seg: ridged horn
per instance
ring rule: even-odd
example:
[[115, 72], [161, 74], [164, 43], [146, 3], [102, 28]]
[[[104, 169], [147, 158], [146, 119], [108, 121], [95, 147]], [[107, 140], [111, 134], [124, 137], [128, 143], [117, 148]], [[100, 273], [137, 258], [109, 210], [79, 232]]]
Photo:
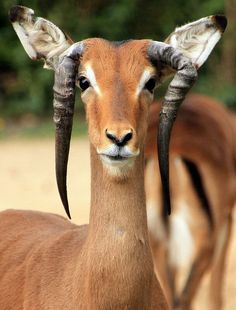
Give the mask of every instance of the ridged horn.
[[53, 89], [54, 91], [54, 111], [55, 133], [55, 159], [56, 177], [59, 194], [65, 210], [69, 218], [71, 218], [69, 208], [67, 193], [67, 167], [70, 145], [71, 134], [73, 122], [74, 107], [75, 99], [75, 83], [79, 62], [79, 58], [82, 53], [83, 47], [82, 41], [71, 46], [66, 54], [59, 63], [55, 71], [55, 80]]
[[170, 191], [169, 184], [169, 144], [172, 127], [177, 114], [178, 108], [183, 101], [187, 93], [193, 85], [197, 78], [197, 71], [191, 60], [169, 45], [161, 42], [152, 41], [148, 49], [148, 54], [151, 60], [155, 63], [165, 64], [177, 71], [173, 79], [170, 83], [164, 98], [161, 110], [157, 140], [160, 171], [162, 183], [163, 191], [164, 209], [167, 214], [171, 213]]

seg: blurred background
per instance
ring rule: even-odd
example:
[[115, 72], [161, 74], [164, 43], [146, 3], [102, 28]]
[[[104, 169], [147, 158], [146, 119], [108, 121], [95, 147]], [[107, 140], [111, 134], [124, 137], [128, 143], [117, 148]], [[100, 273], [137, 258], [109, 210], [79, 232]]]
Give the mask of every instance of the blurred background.
[[[92, 0], [81, 1], [77, 0], [27, 0], [23, 1], [1, 0], [0, 5], [0, 190], [0, 210], [9, 208], [32, 209], [58, 213], [65, 215], [57, 192], [54, 169], [54, 126], [52, 120], [52, 103], [53, 71], [42, 70], [42, 62], [32, 62], [25, 52], [8, 19], [8, 11], [11, 6], [17, 4], [33, 8], [37, 16], [42, 16], [52, 21], [67, 33], [75, 42], [90, 37], [101, 37], [111, 40], [122, 40], [132, 38], [148, 38], [163, 41], [176, 27], [205, 16], [217, 14], [225, 14], [228, 19], [228, 26], [222, 40], [217, 45], [214, 51], [199, 72], [199, 79], [192, 91], [203, 93], [216, 98], [236, 112], [236, 0], [206, 0], [202, 1], [190, 0]], [[89, 152], [83, 108], [78, 94], [77, 98], [76, 111], [68, 172], [68, 191], [73, 222], [84, 223], [88, 221], [90, 192]], [[225, 291], [225, 309], [230, 310], [234, 309], [236, 304], [235, 284], [236, 262], [235, 232], [232, 240], [228, 264]], [[207, 295], [205, 283], [199, 294], [197, 309], [203, 303]], [[165, 84], [157, 92], [158, 99], [165, 93]]]
[[[41, 119], [49, 118], [52, 113], [52, 97], [53, 73], [42, 69], [42, 63], [30, 61], [19, 41], [8, 20], [8, 10], [12, 5], [17, 4], [28, 6], [34, 9], [37, 16], [42, 16], [52, 21], [67, 33], [68, 33], [75, 42], [88, 37], [103, 37], [110, 40], [122, 40], [132, 38], [149, 38], [163, 41], [175, 27], [207, 15], [224, 14], [228, 17], [228, 25], [226, 33], [209, 59], [200, 71], [199, 78], [194, 90], [203, 93], [213, 96], [219, 99], [232, 109], [236, 109], [236, 42], [235, 38], [236, 28], [236, 0], [206, 0], [202, 1], [190, 0], [145, 0], [121, 0], [117, 1], [107, 0], [88, 0], [84, 1], [74, 0], [63, 1], [59, 0], [44, 1], [36, 0], [15, 1], [9, 0], [1, 0], [0, 5], [0, 126], [1, 136], [7, 133], [6, 129], [14, 129], [14, 124], [30, 127], [37, 127]], [[77, 108], [81, 116], [84, 112], [81, 104], [78, 99]], [[44, 127], [39, 130], [47, 132], [49, 129], [44, 122]], [[163, 86], [158, 93], [160, 97], [165, 91]]]

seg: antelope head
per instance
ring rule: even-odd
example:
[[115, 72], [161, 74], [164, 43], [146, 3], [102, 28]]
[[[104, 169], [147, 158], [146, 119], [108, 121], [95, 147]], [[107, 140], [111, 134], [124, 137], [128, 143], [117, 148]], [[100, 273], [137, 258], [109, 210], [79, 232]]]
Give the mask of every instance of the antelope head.
[[35, 17], [32, 9], [20, 6], [14, 6], [10, 11], [10, 19], [17, 34], [27, 54], [33, 59], [44, 59], [44, 67], [55, 71], [54, 97], [54, 119], [56, 126], [56, 173], [59, 192], [66, 211], [70, 218], [67, 196], [66, 183], [67, 165], [71, 133], [75, 94], [75, 86], [80, 87], [82, 100], [85, 104], [89, 130], [90, 141], [107, 171], [115, 176], [125, 174], [134, 167], [135, 160], [143, 151], [147, 125], [149, 106], [153, 99], [153, 90], [168, 76], [174, 75], [166, 94], [162, 108], [158, 139], [159, 160], [163, 186], [166, 208], [170, 212], [168, 157], [168, 149], [171, 129], [179, 106], [196, 79], [197, 75], [197, 69], [203, 64], [218, 41], [226, 26], [226, 18], [222, 16], [211, 16], [175, 29], [164, 43], [150, 40], [131, 40], [123, 42], [110, 42], [103, 39], [89, 39], [74, 43], [60, 29], [50, 22], [40, 17]]

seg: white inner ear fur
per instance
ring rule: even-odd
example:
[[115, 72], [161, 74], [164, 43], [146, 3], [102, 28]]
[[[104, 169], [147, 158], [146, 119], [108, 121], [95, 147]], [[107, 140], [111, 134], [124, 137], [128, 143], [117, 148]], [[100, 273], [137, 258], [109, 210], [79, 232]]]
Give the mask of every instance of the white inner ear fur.
[[32, 31], [31, 36], [29, 42], [34, 46], [36, 50], [47, 58], [51, 58], [56, 55], [60, 55], [61, 54], [70, 47], [70, 45], [65, 36], [63, 32], [56, 26], [52, 23], [42, 18], [37, 18], [37, 19], [34, 25], [34, 31]]
[[20, 41], [26, 52], [31, 59], [35, 59], [37, 58], [37, 54], [35, 50], [29, 43], [29, 38], [28, 34], [27, 34], [22, 26], [17, 22], [16, 22], [12, 24], [15, 31], [18, 36]]
[[[24, 20], [20, 23], [17, 21], [13, 23], [13, 27], [17, 34], [26, 52], [31, 59], [38, 59], [43, 58], [52, 60], [56, 56], [60, 56], [70, 47], [71, 43], [67, 39], [64, 34], [59, 28], [49, 21], [45, 19], [39, 17], [34, 21], [32, 18], [34, 11], [28, 8], [25, 13]], [[45, 64], [45, 68], [52, 68], [52, 66]]]
[[204, 63], [210, 54], [216, 44], [219, 40], [221, 36], [221, 32], [218, 28], [214, 21], [212, 17], [206, 17], [194, 22], [185, 25], [181, 27], [176, 28], [174, 32], [167, 38], [166, 42], [175, 48], [177, 48], [186, 56], [191, 59], [193, 63], [198, 68]]

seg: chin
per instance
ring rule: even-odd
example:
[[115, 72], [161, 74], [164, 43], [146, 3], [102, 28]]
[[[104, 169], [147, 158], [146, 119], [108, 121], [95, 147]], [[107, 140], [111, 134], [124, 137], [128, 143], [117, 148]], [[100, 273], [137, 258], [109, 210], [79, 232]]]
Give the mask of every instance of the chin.
[[132, 169], [134, 165], [135, 159], [135, 157], [125, 158], [119, 159], [113, 159], [110, 157], [105, 155], [101, 155], [101, 159], [104, 167], [105, 168], [109, 175], [117, 177], [125, 178], [128, 176]]

